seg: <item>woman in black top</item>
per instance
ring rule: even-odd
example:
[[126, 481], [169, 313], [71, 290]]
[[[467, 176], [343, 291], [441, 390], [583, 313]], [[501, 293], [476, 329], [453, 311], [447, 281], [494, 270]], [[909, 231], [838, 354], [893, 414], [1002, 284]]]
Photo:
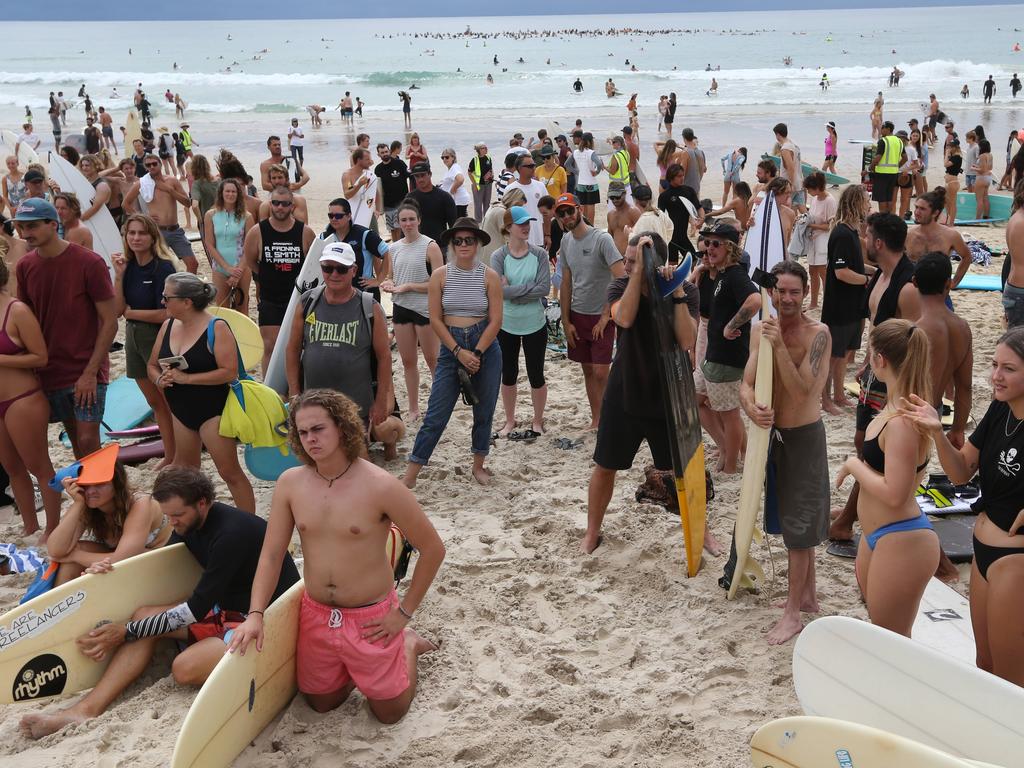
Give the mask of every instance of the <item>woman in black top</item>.
[[993, 355], [991, 376], [993, 399], [977, 428], [959, 450], [945, 436], [936, 410], [922, 398], [914, 396], [903, 403], [903, 413], [909, 415], [932, 436], [942, 467], [953, 483], [965, 483], [978, 473], [981, 495], [973, 507], [979, 512], [974, 529], [974, 560], [971, 571], [970, 590], [971, 614], [977, 648], [977, 666], [1020, 686], [1024, 686], [1024, 613], [1021, 609], [1021, 593], [1024, 586], [1024, 465], [1024, 327], [1016, 327], [1006, 332], [998, 341]]
[[171, 412], [162, 391], [148, 378], [148, 363], [161, 325], [168, 317], [162, 298], [165, 280], [178, 269], [177, 260], [163, 239], [155, 222], [144, 214], [132, 214], [127, 218], [123, 230], [123, 252], [110, 255], [115, 274], [115, 305], [119, 315], [125, 317], [125, 345], [126, 375], [135, 380], [153, 411], [164, 445], [164, 459], [157, 468], [170, 463], [174, 456], [175, 444]]

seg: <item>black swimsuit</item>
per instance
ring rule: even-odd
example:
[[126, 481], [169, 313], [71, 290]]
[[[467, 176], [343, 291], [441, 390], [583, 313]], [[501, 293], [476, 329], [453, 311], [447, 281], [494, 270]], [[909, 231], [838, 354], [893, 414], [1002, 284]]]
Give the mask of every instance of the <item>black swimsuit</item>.
[[[164, 394], [173, 415], [188, 429], [198, 432], [201, 426], [212, 418], [221, 416], [230, 390], [228, 384], [202, 385], [177, 383], [164, 389]], [[188, 365], [187, 373], [202, 373], [216, 370], [218, 366], [214, 353], [207, 347], [207, 334], [205, 331], [186, 352], [181, 353]], [[174, 356], [169, 343], [172, 327], [175, 321], [171, 319], [168, 323], [162, 342], [159, 357], [164, 358]]]

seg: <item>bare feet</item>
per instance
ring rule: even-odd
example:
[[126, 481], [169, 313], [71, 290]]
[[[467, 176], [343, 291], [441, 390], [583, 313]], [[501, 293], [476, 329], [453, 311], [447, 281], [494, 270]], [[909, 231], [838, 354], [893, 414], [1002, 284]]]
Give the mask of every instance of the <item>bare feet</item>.
[[507, 438], [510, 432], [515, 429], [515, 422], [506, 422], [496, 433], [499, 438]]
[[543, 422], [537, 423], [539, 422], [533, 422], [531, 426], [533, 430], [541, 434], [545, 434], [545, 426]]
[[408, 473], [402, 478], [402, 481], [408, 489], [414, 489], [416, 485], [416, 477], [410, 477]]
[[842, 415], [843, 412], [841, 408], [836, 405], [833, 401], [826, 399], [822, 401], [822, 410], [832, 415]]
[[409, 411], [407, 415], [410, 422], [416, 422], [420, 420], [421, 416], [420, 412], [418, 410], [414, 411]]
[[853, 541], [853, 530], [851, 525], [841, 522], [838, 519], [831, 524], [828, 535], [828, 538], [833, 541]]
[[489, 485], [491, 481], [492, 475], [491, 471], [483, 467], [474, 467], [472, 471], [474, 477], [479, 484], [485, 486]]
[[384, 443], [384, 458], [389, 461], [397, 458], [398, 454], [397, 447], [397, 443]]
[[580, 545], [582, 550], [585, 554], [592, 554], [603, 542], [603, 538], [600, 534], [592, 535], [588, 533], [583, 538]]
[[156, 465], [155, 470], [159, 471], [168, 466], [170, 466], [173, 460], [173, 456], [168, 456], [164, 455], [166, 456]]
[[710, 530], [705, 530], [703, 549], [713, 556], [718, 556], [724, 553], [725, 550], [723, 545], [719, 542]]
[[766, 638], [769, 645], [780, 645], [787, 642], [802, 631], [803, 625], [799, 617], [791, 617], [785, 614], [772, 630], [767, 633]]
[[[800, 611], [804, 613], [820, 613], [820, 607], [816, 599], [808, 601], [804, 601], [800, 607]], [[774, 608], [785, 609], [787, 605], [787, 601], [782, 600], [772, 604]]]
[[68, 709], [50, 713], [42, 713], [26, 715], [21, 720], [19, 726], [25, 736], [37, 740], [57, 732], [68, 725], [87, 721], [90, 717], [80, 714]]
[[417, 657], [418, 656], [438, 650], [438, 646], [434, 643], [425, 639], [410, 627], [406, 627], [404, 640], [407, 646], [411, 646]]
[[948, 583], [954, 583], [959, 581], [959, 571], [946, 554], [940, 550], [940, 559], [934, 576], [941, 581]]
[[592, 421], [590, 425], [588, 426], [586, 431], [591, 432], [595, 432], [598, 430], [599, 422], [597, 421]]
[[848, 399], [844, 397], [834, 397], [833, 402], [837, 405], [841, 407], [852, 407], [857, 405], [857, 403]]

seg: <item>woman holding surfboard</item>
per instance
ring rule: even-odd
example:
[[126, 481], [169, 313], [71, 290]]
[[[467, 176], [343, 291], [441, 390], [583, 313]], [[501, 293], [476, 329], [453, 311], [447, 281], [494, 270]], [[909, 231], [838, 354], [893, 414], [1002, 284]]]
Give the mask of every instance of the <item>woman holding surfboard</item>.
[[890, 319], [876, 326], [870, 334], [870, 362], [873, 375], [888, 387], [888, 403], [868, 425], [860, 458], [849, 456], [839, 470], [836, 481], [837, 488], [851, 475], [860, 483], [858, 513], [863, 532], [856, 559], [856, 574], [872, 623], [909, 637], [923, 593], [939, 562], [939, 540], [928, 519], [915, 502], [916, 489], [929, 460], [929, 439], [925, 428], [899, 410], [898, 404], [920, 392], [930, 393], [929, 342], [924, 331], [905, 319]]

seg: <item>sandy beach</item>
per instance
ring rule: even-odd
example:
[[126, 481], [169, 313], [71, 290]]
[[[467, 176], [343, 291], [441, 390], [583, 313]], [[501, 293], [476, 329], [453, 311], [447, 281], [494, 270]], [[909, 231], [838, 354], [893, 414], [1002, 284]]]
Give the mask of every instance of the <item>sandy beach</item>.
[[[717, 583], [725, 557], [706, 557], [700, 574], [687, 580], [679, 518], [633, 499], [650, 454], [644, 447], [631, 471], [620, 473], [604, 527], [604, 543], [593, 556], [581, 556], [577, 543], [585, 528], [587, 487], [594, 445], [580, 367], [549, 351], [547, 433], [532, 445], [500, 440], [490, 454], [494, 483], [483, 489], [470, 477], [470, 410], [460, 404], [433, 458], [421, 475], [415, 493], [444, 540], [449, 554], [413, 625], [441, 649], [421, 659], [419, 692], [408, 716], [398, 725], [384, 727], [371, 718], [360, 694], [329, 715], [316, 714], [298, 697], [236, 762], [237, 766], [493, 766], [700, 766], [726, 768], [749, 763], [748, 738], [761, 723], [800, 712], [791, 681], [792, 643], [770, 648], [763, 637], [781, 613], [771, 604], [786, 595], [786, 555], [780, 538], [753, 549], [770, 579], [764, 592], [728, 602]], [[194, 691], [179, 687], [168, 677], [168, 652], [101, 717], [33, 743], [16, 728], [21, 715], [66, 704], [66, 700], [0, 707], [0, 752], [20, 768], [165, 766]], [[306, 119], [306, 162], [313, 179], [305, 190], [315, 231], [325, 227], [327, 201], [337, 196], [355, 131], [342, 132], [335, 124], [313, 132]], [[770, 125], [789, 116], [761, 114], [738, 120], [702, 118], [691, 122], [707, 154], [709, 168], [700, 196], [721, 200], [719, 156], [744, 141], [754, 159], [772, 146]], [[975, 348], [973, 412], [979, 418], [990, 400], [989, 359], [1003, 325], [998, 293], [955, 291], [957, 312], [971, 321]], [[442, 146], [450, 144], [467, 160], [473, 140], [485, 139], [499, 162], [510, 132], [548, 126], [539, 118], [525, 117], [473, 133], [465, 124], [414, 124], [433, 157], [437, 180]], [[822, 613], [866, 618], [850, 561], [831, 557], [820, 546], [816, 560]], [[250, 172], [257, 175], [268, 127], [263, 123], [210, 127], [211, 142], [201, 123], [192, 125], [201, 153], [222, 145], [234, 148]], [[715, 475], [716, 498], [709, 505], [709, 524], [720, 540], [728, 541], [739, 496], [740, 476]], [[853, 447], [853, 409], [840, 416], [825, 416], [832, 474]], [[805, 161], [817, 163], [824, 115], [794, 114], [790, 133], [803, 145]], [[356, 124], [376, 142], [405, 138], [393, 116]], [[25, 575], [0, 579], [0, 613], [14, 606], [32, 577]], [[0, 513], [0, 541], [26, 545], [19, 520], [11, 508]], [[1005, 248], [1004, 230], [998, 226], [961, 230], [1001, 253]], [[417, 431], [413, 424], [391, 463], [375, 452], [371, 457], [397, 476]], [[838, 171], [854, 179], [861, 149], [843, 143]], [[584, 120], [601, 137], [625, 123], [610, 115]], [[645, 167], [655, 179], [652, 124], [641, 134]], [[266, 516], [274, 486], [254, 480], [259, 514]], [[129, 471], [139, 488], [150, 487], [155, 461]], [[523, 368], [518, 407], [521, 420], [531, 413]], [[51, 428], [55, 467], [71, 459]], [[220, 499], [230, 498], [207, 456], [203, 467], [215, 478]], [[431, 377], [422, 362], [420, 402], [425, 404]], [[554, 442], [560, 438], [582, 439], [582, 446], [563, 451]], [[111, 355], [112, 377], [124, 372], [124, 354]], [[401, 374], [394, 377], [400, 404], [408, 402]], [[999, 273], [1001, 257], [972, 272]], [[197, 243], [202, 273], [210, 268]], [[931, 185], [941, 181], [932, 160]], [[832, 494], [835, 505], [846, 499], [844, 491]], [[956, 588], [966, 594], [965, 572]], [[753, 179], [752, 161], [743, 177]]]

